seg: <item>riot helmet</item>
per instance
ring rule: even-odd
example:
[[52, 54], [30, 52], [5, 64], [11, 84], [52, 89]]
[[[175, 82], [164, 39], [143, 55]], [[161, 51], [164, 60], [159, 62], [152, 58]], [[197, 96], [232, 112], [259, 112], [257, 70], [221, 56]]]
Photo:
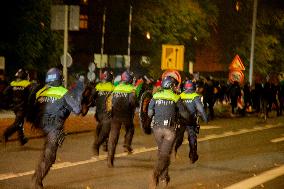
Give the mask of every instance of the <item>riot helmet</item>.
[[163, 89], [172, 89], [177, 85], [178, 81], [174, 78], [170, 76], [166, 76], [162, 81], [162, 84], [161, 85]]
[[16, 72], [15, 77], [18, 79], [28, 79], [28, 72], [24, 69], [22, 68], [20, 69]]
[[103, 71], [105, 72], [101, 73], [100, 78], [101, 81], [110, 82], [113, 80], [113, 76], [112, 72], [108, 71]]
[[62, 76], [62, 72], [57, 68], [53, 68], [49, 69], [46, 75], [45, 83], [48, 85], [53, 86], [58, 86], [62, 85], [63, 78]]
[[126, 71], [122, 73], [121, 77], [121, 81], [125, 83], [131, 84], [133, 81], [133, 73], [128, 71]]
[[194, 92], [196, 89], [196, 84], [190, 80], [186, 80], [184, 84], [184, 89], [185, 91]]

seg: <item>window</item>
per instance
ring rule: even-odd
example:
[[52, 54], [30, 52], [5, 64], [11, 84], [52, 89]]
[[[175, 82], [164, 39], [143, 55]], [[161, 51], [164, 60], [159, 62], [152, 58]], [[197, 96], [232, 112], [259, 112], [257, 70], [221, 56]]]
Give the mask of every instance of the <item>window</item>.
[[80, 29], [88, 29], [88, 16], [86, 15], [80, 15]]

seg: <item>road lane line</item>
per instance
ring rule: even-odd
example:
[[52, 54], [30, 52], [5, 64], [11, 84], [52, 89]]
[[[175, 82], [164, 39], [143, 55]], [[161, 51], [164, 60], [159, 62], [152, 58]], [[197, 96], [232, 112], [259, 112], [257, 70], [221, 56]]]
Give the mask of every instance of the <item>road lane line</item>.
[[282, 138], [276, 138], [271, 140], [272, 143], [275, 143], [284, 141], [284, 137], [280, 137]]
[[[231, 131], [220, 134], [216, 134], [208, 135], [202, 138], [198, 139], [199, 142], [228, 137], [230, 136], [234, 136], [242, 134], [247, 133], [264, 130], [278, 127], [283, 125], [279, 123], [275, 125], [268, 125], [261, 127], [255, 127], [251, 129], [244, 129], [237, 131]], [[53, 170], [65, 168], [72, 167], [85, 164], [92, 163], [104, 160], [107, 158], [107, 155], [101, 155], [98, 157], [92, 157], [91, 159], [75, 162], [69, 162], [55, 163], [52, 167], [51, 169]], [[33, 171], [29, 171], [20, 173], [8, 173], [0, 174], [0, 181], [23, 176], [31, 175], [34, 173], [34, 169]], [[157, 147], [150, 147], [148, 148], [143, 147], [135, 149], [134, 150], [132, 154], [136, 154], [148, 152], [157, 150]], [[124, 157], [129, 155], [130, 154], [124, 152], [124, 153], [115, 154], [115, 157]], [[187, 141], [186, 141], [182, 144], [186, 144], [189, 142]]]
[[257, 176], [252, 177], [244, 180], [235, 184], [232, 185], [225, 188], [223, 189], [249, 189], [257, 186], [274, 179], [280, 176], [284, 175], [284, 165], [281, 166], [264, 172]]
[[200, 129], [205, 130], [211, 129], [215, 129], [222, 128], [220, 126], [210, 125], [204, 125], [206, 126], [201, 126]]

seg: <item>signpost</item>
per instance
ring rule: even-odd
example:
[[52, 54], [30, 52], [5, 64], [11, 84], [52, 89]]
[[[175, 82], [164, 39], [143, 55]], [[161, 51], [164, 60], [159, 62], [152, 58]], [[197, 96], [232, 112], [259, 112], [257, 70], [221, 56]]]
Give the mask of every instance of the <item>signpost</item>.
[[240, 83], [241, 84], [243, 83], [244, 79], [244, 75], [242, 71], [246, 70], [245, 69], [245, 68], [239, 56], [237, 55], [236, 55], [231, 63], [229, 67], [230, 72], [229, 73], [229, 80], [231, 83], [235, 83], [233, 82], [236, 81]]
[[[64, 30], [64, 41], [63, 52], [63, 56], [62, 60], [63, 68], [64, 86], [67, 87], [68, 79], [67, 63], [68, 59], [67, 55], [68, 51], [68, 29], [74, 31], [78, 31], [79, 29], [79, 24], [80, 20], [79, 15], [80, 17], [80, 7], [75, 5], [70, 6], [70, 16], [69, 13], [69, 6], [67, 5], [53, 5], [51, 8], [51, 29], [54, 30]], [[69, 23], [68, 20], [68, 16], [69, 18]], [[72, 60], [71, 63], [72, 65]]]
[[162, 45], [162, 53], [161, 68], [162, 70], [166, 70], [169, 69], [183, 71], [184, 67], [184, 46], [182, 45]]

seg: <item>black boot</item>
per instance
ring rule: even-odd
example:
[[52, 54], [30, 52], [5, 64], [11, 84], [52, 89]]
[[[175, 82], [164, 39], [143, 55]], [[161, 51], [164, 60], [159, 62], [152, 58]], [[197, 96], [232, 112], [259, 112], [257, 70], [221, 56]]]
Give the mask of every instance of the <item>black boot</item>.
[[193, 164], [197, 161], [199, 157], [196, 151], [190, 150], [189, 157], [190, 159], [192, 164]]
[[32, 182], [31, 189], [43, 189], [43, 185], [41, 180], [36, 177], [36, 175], [33, 175], [32, 180]]
[[167, 188], [169, 181], [170, 183], [170, 178], [171, 177], [167, 176], [166, 177], [161, 179], [159, 183], [160, 184], [162, 188]]
[[107, 164], [108, 168], [113, 168], [114, 167], [113, 163], [113, 159], [115, 158], [111, 157], [108, 156], [107, 159]]
[[93, 150], [94, 156], [99, 156], [99, 146], [96, 144], [93, 145]]
[[103, 147], [102, 150], [106, 152], [108, 151], [108, 148], [107, 141], [103, 143]]
[[190, 148], [189, 157], [191, 161], [192, 164], [196, 162], [198, 159], [199, 158], [197, 152], [197, 142], [195, 137], [191, 137], [189, 143]]
[[159, 177], [155, 176], [155, 174], [151, 174], [150, 179], [149, 185], [149, 189], [156, 189], [156, 188], [158, 184], [158, 178]]
[[21, 146], [25, 145], [28, 141], [28, 138], [25, 137], [21, 139], [20, 142]]
[[124, 149], [124, 152], [128, 152], [129, 154], [133, 152], [133, 150], [130, 146], [126, 145], [123, 145]]

